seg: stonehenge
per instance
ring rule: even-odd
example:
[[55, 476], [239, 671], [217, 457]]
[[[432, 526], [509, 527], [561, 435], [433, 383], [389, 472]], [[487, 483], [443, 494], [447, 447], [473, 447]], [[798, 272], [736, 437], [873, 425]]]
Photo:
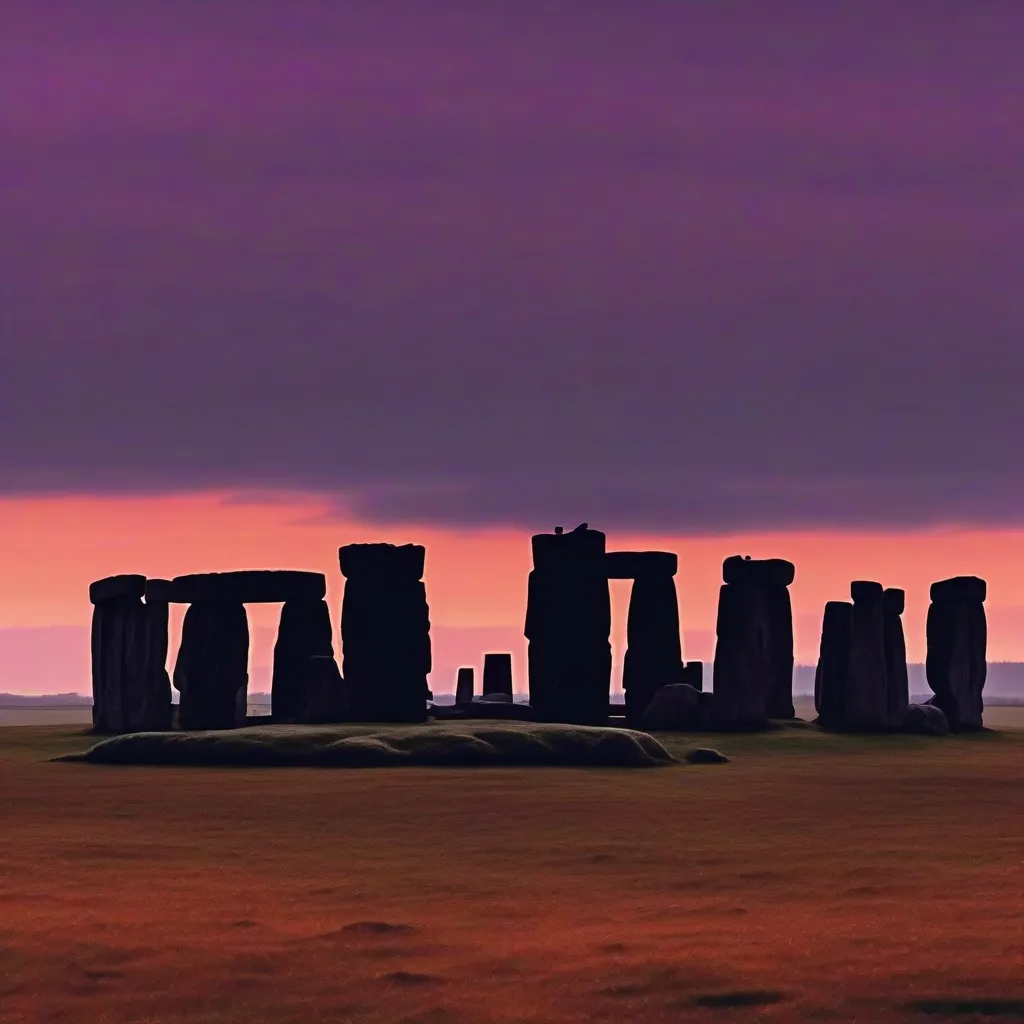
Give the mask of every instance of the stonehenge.
[[[272, 723], [419, 722], [440, 714], [427, 683], [432, 666], [429, 608], [424, 584], [425, 548], [414, 544], [359, 543], [339, 548], [339, 564], [345, 583], [340, 620], [342, 648], [338, 666], [325, 575], [316, 572], [248, 570], [153, 579], [127, 573], [91, 583], [93, 724], [99, 734], [164, 730], [174, 727], [172, 686], [180, 695], [175, 724], [187, 730], [227, 730], [245, 723], [250, 638], [246, 606], [257, 602], [281, 604], [271, 680]], [[583, 725], [606, 725], [610, 714], [624, 715], [630, 727], [733, 730], [766, 728], [770, 719], [793, 718], [794, 635], [790, 593], [796, 570], [788, 560], [731, 556], [722, 563], [711, 691], [704, 692], [703, 662], [684, 660], [675, 576], [679, 558], [666, 551], [607, 551], [605, 534], [583, 523], [574, 530], [533, 535], [525, 625], [529, 705], [513, 705], [512, 654], [492, 651], [484, 654], [481, 695], [475, 695], [475, 668], [458, 669], [453, 717], [515, 717]], [[927, 624], [927, 681], [934, 694], [925, 704], [910, 704], [904, 616], [905, 592], [867, 579], [850, 583], [850, 600], [825, 604], [813, 701], [823, 728], [856, 732], [910, 731], [936, 735], [982, 729], [987, 648], [986, 583], [977, 577], [955, 577], [931, 585]], [[611, 704], [611, 580], [631, 580], [622, 680], [625, 704]], [[169, 607], [187, 604], [173, 673], [167, 673]]]
[[342, 674], [350, 690], [352, 718], [357, 721], [413, 722], [426, 721], [428, 693], [427, 676], [431, 669], [430, 621], [423, 581], [425, 548], [415, 545], [379, 544], [350, 544], [339, 550], [339, 565], [346, 579], [341, 618], [343, 650]]
[[100, 580], [90, 585], [90, 601], [93, 606], [91, 640], [93, 692], [93, 727], [96, 732], [107, 733], [166, 730], [171, 726], [171, 688], [166, 666], [168, 643], [168, 610], [166, 601], [144, 601], [146, 581], [142, 575], [121, 575]]
[[841, 731], [879, 732], [903, 728], [909, 702], [909, 692], [905, 642], [901, 616], [906, 602], [903, 590], [884, 589], [880, 583], [869, 581], [853, 581], [850, 590], [852, 602], [830, 602], [826, 605], [815, 685], [815, 703], [822, 726]]
[[934, 583], [931, 587], [926, 629], [927, 643], [926, 671], [927, 681], [934, 695], [929, 702], [943, 711], [953, 732], [982, 729], [983, 703], [982, 692], [986, 678], [987, 640], [987, 623], [984, 605], [987, 594], [985, 581], [977, 577], [956, 577]]
[[606, 535], [583, 524], [567, 534], [557, 527], [552, 534], [536, 534], [532, 539], [534, 569], [529, 574], [525, 635], [528, 641], [528, 668], [530, 703], [541, 720], [586, 725], [607, 724], [611, 681], [611, 619], [610, 596], [605, 558]]
[[780, 559], [754, 560], [748, 557], [732, 556], [723, 563], [723, 584], [720, 589], [713, 674], [713, 717], [718, 727], [726, 729], [751, 729], [764, 727], [769, 718], [792, 718], [794, 714], [792, 694], [793, 654], [793, 633], [791, 605], [788, 589], [796, 575], [793, 563]]

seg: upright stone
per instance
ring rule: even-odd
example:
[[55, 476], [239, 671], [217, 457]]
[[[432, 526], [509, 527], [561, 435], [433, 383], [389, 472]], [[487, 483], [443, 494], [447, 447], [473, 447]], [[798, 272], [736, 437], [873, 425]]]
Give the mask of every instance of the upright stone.
[[283, 604], [274, 652], [271, 701], [273, 721], [286, 722], [298, 720], [307, 701], [304, 689], [307, 679], [307, 664], [310, 658], [318, 656], [333, 658], [333, 634], [329, 608], [324, 600], [290, 600]]
[[825, 604], [819, 657], [815, 679], [815, 705], [821, 725], [831, 729], [843, 729], [845, 722], [850, 663], [853, 611], [853, 603], [832, 601]]
[[899, 589], [889, 588], [884, 591], [883, 598], [886, 676], [887, 682], [888, 725], [890, 729], [899, 729], [903, 727], [909, 704], [909, 686], [906, 648], [904, 630], [901, 616], [905, 606], [905, 592]]
[[166, 668], [168, 634], [166, 604], [142, 604], [141, 597], [145, 591], [146, 577], [133, 575], [107, 578], [90, 585], [90, 598], [94, 604], [92, 630], [93, 724], [96, 732], [111, 733], [167, 730], [171, 724], [170, 688]]
[[772, 653], [773, 681], [768, 701], [768, 717], [774, 719], [791, 719], [796, 716], [793, 700], [794, 639], [792, 609], [788, 587], [776, 584], [764, 586], [765, 593]]
[[624, 659], [623, 682], [627, 718], [633, 723], [639, 723], [644, 711], [661, 687], [682, 683], [682, 655], [678, 601], [673, 576], [662, 573], [637, 575], [632, 585], [627, 622], [627, 648]]
[[512, 658], [511, 653], [486, 653], [484, 657], [482, 693], [485, 697], [498, 694], [507, 695], [509, 700], [513, 700], [513, 693]]
[[528, 663], [530, 702], [541, 720], [579, 724], [602, 725], [607, 723], [610, 697], [611, 667], [610, 623], [611, 616], [604, 533], [589, 529], [585, 523], [566, 534], [559, 528], [552, 534], [536, 534], [532, 540], [534, 568], [530, 575], [525, 631], [528, 642]]
[[307, 658], [302, 673], [301, 701], [295, 715], [295, 721], [304, 724], [327, 724], [347, 721], [350, 713], [347, 689], [335, 659], [333, 655], [313, 655]]
[[703, 662], [699, 661], [690, 661], [683, 663], [680, 681], [684, 684], [688, 685], [700, 692], [703, 692]]
[[767, 724], [769, 699], [775, 687], [775, 665], [771, 641], [769, 608], [764, 588], [755, 583], [724, 583], [720, 590], [716, 631], [716, 645], [713, 670], [713, 718], [716, 728], [737, 730], [763, 728]]
[[474, 679], [475, 674], [473, 667], [460, 667], [457, 673], [457, 677], [455, 699], [456, 704], [464, 704], [472, 702], [474, 695], [475, 682]]
[[850, 639], [850, 663], [848, 673], [843, 728], [852, 731], [885, 731], [889, 724], [888, 688], [886, 671], [883, 590], [880, 583], [868, 581], [856, 581], [850, 585], [853, 604]]
[[987, 625], [984, 604], [987, 595], [985, 581], [976, 577], [957, 577], [933, 584], [931, 588], [931, 604], [928, 611], [926, 672], [929, 685], [935, 695], [930, 702], [943, 711], [952, 731], [971, 731], [983, 728], [983, 690], [987, 673]]
[[181, 728], [189, 730], [229, 729], [243, 723], [248, 677], [249, 632], [245, 606], [238, 601], [213, 599], [193, 604], [186, 611], [179, 650], [173, 677], [174, 687], [180, 692], [179, 721]]
[[342, 607], [343, 675], [350, 691], [353, 717], [359, 721], [426, 721], [428, 692], [427, 676], [431, 669], [431, 656], [429, 612], [423, 580], [425, 549], [420, 545], [354, 544], [339, 549], [340, 568], [347, 579]]

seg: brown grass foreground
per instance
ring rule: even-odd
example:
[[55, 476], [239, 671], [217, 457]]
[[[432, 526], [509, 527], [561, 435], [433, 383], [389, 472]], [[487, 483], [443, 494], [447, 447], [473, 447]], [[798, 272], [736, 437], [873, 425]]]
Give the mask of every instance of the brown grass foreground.
[[807, 727], [757, 736], [663, 738], [674, 752], [709, 743], [732, 757], [731, 764], [634, 771], [607, 769], [234, 769], [106, 767], [44, 760], [91, 743], [80, 727], [0, 728], [0, 1021], [364, 1022], [547, 1022], [1003, 1020], [1024, 1019], [1024, 867], [1023, 712], [997, 708], [988, 719], [1001, 732], [957, 739], [829, 737]]

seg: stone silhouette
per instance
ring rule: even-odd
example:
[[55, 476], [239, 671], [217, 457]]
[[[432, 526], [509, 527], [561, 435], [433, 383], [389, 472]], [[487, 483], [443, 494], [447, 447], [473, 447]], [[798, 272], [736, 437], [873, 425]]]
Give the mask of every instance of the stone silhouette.
[[123, 575], [100, 580], [90, 585], [90, 599], [93, 606], [92, 633], [93, 726], [96, 732], [108, 733], [166, 730], [171, 726], [171, 689], [166, 667], [168, 609], [165, 601], [142, 602], [146, 587], [145, 576]]
[[794, 714], [792, 698], [793, 650], [792, 614], [788, 588], [796, 575], [793, 563], [780, 559], [754, 560], [747, 557], [734, 556], [724, 561], [716, 630], [717, 636], [713, 675], [713, 715], [717, 727], [725, 729], [748, 729], [764, 727], [770, 717], [792, 718]]
[[509, 701], [513, 700], [512, 654], [508, 653], [486, 653], [484, 657], [482, 695], [486, 698], [498, 695], [507, 695]]
[[855, 581], [851, 586], [852, 605], [850, 643], [850, 658], [843, 715], [843, 728], [856, 731], [885, 731], [889, 725], [888, 695], [885, 650], [883, 588], [880, 583], [868, 581]]
[[633, 578], [627, 621], [627, 648], [624, 659], [623, 682], [627, 719], [632, 723], [639, 723], [644, 711], [661, 688], [680, 684], [682, 672], [682, 656], [678, 602], [674, 580], [677, 569], [677, 555], [665, 552], [610, 552], [606, 558], [608, 578]]
[[321, 654], [308, 656], [302, 669], [300, 695], [301, 699], [295, 713], [295, 721], [305, 724], [326, 724], [346, 721], [350, 714], [348, 692], [334, 656]]
[[700, 719], [701, 692], [686, 684], [668, 684], [657, 691], [639, 716], [636, 726], [646, 731], [681, 731], [698, 727]]
[[457, 674], [455, 700], [456, 704], [465, 704], [469, 703], [473, 700], [475, 689], [475, 673], [473, 667], [459, 667]]
[[174, 687], [180, 692], [179, 721], [181, 728], [191, 730], [230, 729], [244, 722], [248, 672], [249, 630], [244, 604], [236, 600], [220, 600], [212, 596], [207, 600], [197, 601], [187, 609], [183, 624], [180, 646], [173, 676]]
[[699, 661], [689, 661], [682, 666], [681, 677], [681, 682], [699, 691], [703, 691], [703, 662]]
[[901, 617], [905, 606], [905, 591], [889, 587], [883, 594], [885, 660], [887, 688], [888, 724], [890, 729], [903, 729], [909, 701], [909, 685], [905, 636]]
[[[274, 652], [272, 682], [272, 716], [275, 721], [289, 722], [299, 719], [301, 709], [309, 698], [303, 689], [309, 680], [307, 673], [309, 659], [318, 656], [334, 659], [333, 634], [329, 610], [325, 601], [312, 599], [288, 600], [283, 604]], [[321, 681], [319, 677], [314, 677], [319, 687]]]
[[604, 534], [582, 524], [569, 534], [557, 528], [553, 534], [538, 534], [532, 538], [534, 569], [530, 572], [525, 632], [528, 642], [528, 666], [530, 702], [540, 720], [580, 724], [607, 724], [609, 705], [611, 669], [610, 627], [611, 617]]
[[427, 676], [431, 668], [431, 654], [429, 612], [423, 580], [425, 549], [420, 545], [354, 544], [340, 548], [339, 562], [346, 581], [342, 611], [343, 675], [350, 689], [353, 719], [360, 721], [426, 721]]
[[850, 664], [853, 606], [850, 602], [831, 601], [825, 604], [819, 657], [815, 678], [815, 705], [820, 723], [827, 728], [840, 729], [844, 726]]
[[928, 702], [943, 710], [952, 731], [974, 731], [983, 727], [983, 692], [987, 671], [987, 624], [984, 603], [987, 595], [985, 581], [976, 577], [956, 577], [935, 583], [930, 587], [931, 604], [928, 611], [926, 672], [929, 685], [935, 696]]

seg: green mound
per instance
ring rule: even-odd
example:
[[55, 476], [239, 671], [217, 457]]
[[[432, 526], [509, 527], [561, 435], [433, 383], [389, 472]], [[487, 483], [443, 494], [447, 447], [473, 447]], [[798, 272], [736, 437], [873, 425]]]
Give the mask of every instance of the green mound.
[[624, 729], [529, 723], [484, 721], [476, 723], [434, 723], [410, 726], [257, 726], [228, 731], [137, 733], [108, 738], [83, 753], [57, 759], [103, 764], [224, 766], [313, 766], [336, 767], [464, 766], [570, 766], [655, 767], [676, 762], [656, 739], [642, 732]]

